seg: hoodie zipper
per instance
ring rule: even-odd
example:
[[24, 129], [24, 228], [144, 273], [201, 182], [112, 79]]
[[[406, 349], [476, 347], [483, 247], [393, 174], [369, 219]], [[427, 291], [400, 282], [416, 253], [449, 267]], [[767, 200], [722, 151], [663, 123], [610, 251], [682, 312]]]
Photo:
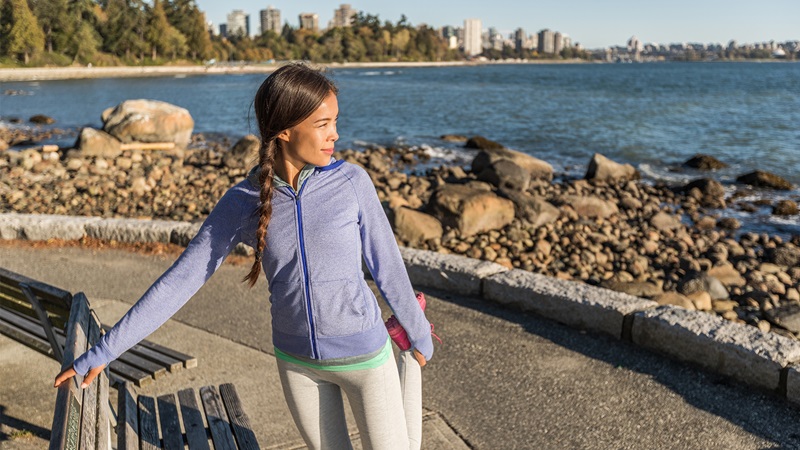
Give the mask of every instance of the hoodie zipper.
[[305, 249], [302, 218], [301, 195], [307, 184], [310, 179], [306, 179], [301, 186], [299, 191], [295, 194], [294, 189], [288, 187], [295, 199], [298, 222], [299, 234], [299, 245], [300, 249], [303, 273], [307, 314], [310, 332], [312, 355], [312, 359], [319, 359], [319, 352], [317, 347], [315, 326], [311, 302], [310, 288], [309, 279]]

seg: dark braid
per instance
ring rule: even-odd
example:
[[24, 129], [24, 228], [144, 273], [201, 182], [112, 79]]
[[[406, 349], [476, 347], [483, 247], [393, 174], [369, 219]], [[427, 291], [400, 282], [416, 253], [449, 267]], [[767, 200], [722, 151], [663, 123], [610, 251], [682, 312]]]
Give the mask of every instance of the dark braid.
[[259, 173], [258, 180], [260, 188], [260, 195], [259, 220], [256, 235], [256, 239], [255, 260], [247, 276], [241, 281], [248, 282], [250, 288], [254, 286], [260, 274], [262, 258], [266, 245], [266, 241], [267, 229], [271, 218], [272, 210], [273, 181], [276, 147], [278, 146], [273, 138], [270, 142], [262, 143], [259, 153]]

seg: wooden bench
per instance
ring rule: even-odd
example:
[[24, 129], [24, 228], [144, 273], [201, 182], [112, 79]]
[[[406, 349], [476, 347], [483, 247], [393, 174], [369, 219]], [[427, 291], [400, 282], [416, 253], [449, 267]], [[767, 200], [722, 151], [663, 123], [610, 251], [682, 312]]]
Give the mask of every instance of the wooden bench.
[[[1, 333], [63, 363], [63, 350], [66, 339], [64, 331], [70, 314], [72, 296], [69, 292], [10, 271], [0, 268], [0, 333]], [[145, 340], [124, 353], [120, 358], [110, 364], [110, 375], [113, 381], [127, 381], [142, 386], [167, 374], [178, 370], [197, 366], [197, 359], [193, 357]]]
[[[155, 398], [142, 395], [136, 397], [129, 382], [118, 385], [118, 413], [115, 418], [108, 405], [109, 380], [107, 369], [97, 377], [90, 387], [81, 391], [82, 376], [78, 376], [59, 386], [51, 434], [50, 449], [112, 449], [112, 422], [116, 424], [117, 449], [185, 449], [210, 449], [209, 439], [215, 449], [259, 449], [258, 444], [233, 384], [222, 384], [218, 390], [212, 385], [200, 389], [200, 404], [194, 389], [187, 389]], [[67, 338], [62, 369], [70, 366], [74, 360], [94, 344], [100, 338], [100, 325], [92, 313], [85, 295], [79, 293], [74, 296], [67, 328]]]

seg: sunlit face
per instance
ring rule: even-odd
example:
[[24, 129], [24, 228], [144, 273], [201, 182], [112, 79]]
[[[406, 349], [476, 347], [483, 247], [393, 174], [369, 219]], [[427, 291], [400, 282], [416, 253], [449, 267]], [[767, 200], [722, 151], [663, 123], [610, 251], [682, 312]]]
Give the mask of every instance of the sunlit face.
[[332, 91], [325, 98], [318, 108], [308, 117], [297, 125], [280, 133], [277, 137], [281, 142], [282, 157], [300, 170], [306, 164], [311, 164], [317, 166], [325, 166], [329, 164], [331, 156], [334, 151], [334, 143], [339, 137], [337, 130], [337, 120], [339, 111], [337, 97]]

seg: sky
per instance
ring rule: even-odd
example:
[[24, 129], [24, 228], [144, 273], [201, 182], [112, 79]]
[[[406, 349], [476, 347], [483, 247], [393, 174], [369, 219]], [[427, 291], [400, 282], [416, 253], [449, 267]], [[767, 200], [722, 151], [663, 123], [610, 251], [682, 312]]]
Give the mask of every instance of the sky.
[[[412, 25], [424, 23], [434, 27], [447, 25], [462, 26], [465, 18], [480, 18], [484, 29], [494, 27], [505, 35], [522, 26], [529, 35], [545, 28], [567, 34], [576, 42], [589, 49], [623, 45], [633, 36], [646, 43], [717, 43], [726, 44], [733, 38], [741, 44], [758, 42], [800, 40], [800, 26], [797, 21], [800, 16], [800, 0], [776, 0], [759, 5], [755, 2], [738, 0], [678, 0], [657, 2], [644, 0], [572, 0], [566, 3], [553, 0], [536, 2], [523, 0], [484, 0], [436, 1], [409, 0], [401, 2], [370, 0], [350, 0], [353, 8], [396, 23], [404, 13]], [[298, 15], [302, 12], [318, 13], [320, 27], [326, 27], [340, 1], [331, 0], [233, 0], [222, 2], [215, 0], [195, 0], [200, 8], [215, 25], [226, 22], [226, 14], [235, 9], [241, 9], [250, 15], [251, 31], [254, 35], [259, 29], [259, 11], [271, 5], [281, 11], [282, 21], [298, 27]]]

